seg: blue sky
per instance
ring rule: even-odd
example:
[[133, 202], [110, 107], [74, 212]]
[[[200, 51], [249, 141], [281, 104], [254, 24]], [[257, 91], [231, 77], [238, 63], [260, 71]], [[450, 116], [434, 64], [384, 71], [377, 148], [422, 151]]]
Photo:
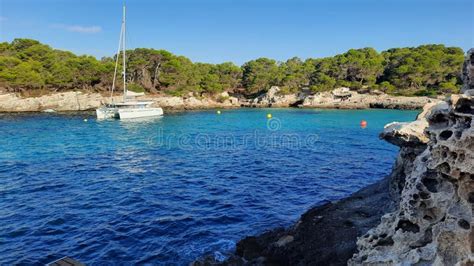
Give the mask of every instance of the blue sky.
[[[450, 46], [458, 46], [466, 50], [474, 46], [474, 0], [361, 0], [357, 1], [341, 0], [285, 0], [127, 0], [128, 36], [127, 40], [129, 48], [144, 47], [168, 50], [176, 54], [187, 56], [194, 61], [216, 63], [231, 61], [238, 64], [260, 57], [267, 57], [283, 61], [295, 55], [302, 58], [331, 56], [346, 51], [351, 48], [373, 47], [380, 51], [387, 48], [413, 46], [430, 43], [440, 43]], [[119, 37], [122, 0], [0, 0], [0, 41], [10, 41], [18, 37], [34, 38], [59, 49], [69, 50], [79, 54], [89, 54], [99, 57], [115, 54]]]

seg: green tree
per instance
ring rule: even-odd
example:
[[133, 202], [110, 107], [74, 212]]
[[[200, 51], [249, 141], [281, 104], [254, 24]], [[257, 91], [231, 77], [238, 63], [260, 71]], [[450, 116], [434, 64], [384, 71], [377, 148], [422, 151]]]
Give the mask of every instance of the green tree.
[[242, 69], [234, 64], [229, 62], [226, 62], [221, 64], [217, 64], [213, 70], [212, 69], [212, 73], [216, 74], [219, 78], [219, 83], [222, 85], [223, 89], [230, 90], [235, 89], [241, 86], [242, 73]]
[[314, 69], [314, 65], [311, 64], [311, 61], [307, 60], [305, 63], [299, 57], [293, 57], [284, 63], [280, 65], [280, 72], [282, 76], [281, 85], [283, 87], [282, 89], [288, 92], [294, 92], [298, 91], [301, 87], [309, 85], [310, 75]]
[[206, 74], [201, 81], [200, 85], [204, 91], [212, 94], [220, 92], [223, 90], [223, 84], [221, 83], [220, 82], [219, 76], [216, 74]]
[[246, 63], [242, 66], [243, 77], [242, 78], [242, 83], [248, 94], [259, 93], [268, 90], [271, 86], [275, 85], [279, 85], [279, 81], [281, 80], [280, 71], [279, 67], [276, 61], [271, 59], [265, 58], [258, 58], [260, 59], [253, 60]]
[[[210, 93], [215, 93], [227, 90], [238, 90], [243, 87], [248, 95], [264, 92], [274, 85], [281, 86], [283, 92], [296, 92], [304, 87], [309, 87], [314, 91], [329, 90], [338, 86], [344, 86], [352, 88], [377, 88], [389, 94], [408, 95], [431, 95], [457, 93], [461, 84], [460, 69], [464, 59], [464, 52], [460, 48], [441, 45], [423, 45], [416, 47], [388, 49], [380, 54], [372, 48], [354, 49], [332, 57], [302, 60], [296, 57], [280, 63], [268, 58], [261, 58], [247, 62], [241, 68], [229, 62], [218, 64], [195, 63], [183, 56], [178, 56], [163, 50], [139, 48], [127, 51], [127, 82], [138, 86], [146, 91], [154, 93], [161, 92], [176, 95]], [[27, 39], [16, 39], [11, 42], [0, 42], [0, 86], [14, 90], [43, 89], [48, 90], [63, 90], [80, 89], [101, 91], [110, 89], [117, 57], [121, 61], [121, 54], [99, 60], [90, 56], [79, 56], [67, 51], [56, 50], [35, 40]], [[116, 83], [118, 87], [122, 85], [120, 66]]]
[[381, 81], [388, 81], [396, 87], [398, 94], [405, 94], [409, 95], [419, 93], [426, 93], [426, 90], [434, 91], [441, 94], [443, 91], [439, 89], [441, 84], [445, 82], [444, 86], [449, 86], [455, 90], [453, 86], [445, 84], [456, 80], [455, 86], [459, 88], [460, 82], [459, 83], [460, 67], [464, 59], [464, 53], [460, 48], [446, 47], [443, 45], [424, 45], [414, 48], [400, 48], [390, 49], [384, 52], [385, 62], [385, 70]]
[[377, 79], [383, 72], [383, 67], [384, 57], [372, 48], [365, 48], [361, 49], [352, 49], [345, 53], [339, 58], [339, 62], [340, 68], [347, 72], [345, 80], [351, 82], [356, 82], [362, 85], [371, 85], [375, 83]]
[[323, 91], [332, 90], [336, 84], [336, 80], [328, 75], [318, 72], [320, 73], [315, 73], [311, 78], [311, 84], [310, 89], [314, 92], [319, 92]]

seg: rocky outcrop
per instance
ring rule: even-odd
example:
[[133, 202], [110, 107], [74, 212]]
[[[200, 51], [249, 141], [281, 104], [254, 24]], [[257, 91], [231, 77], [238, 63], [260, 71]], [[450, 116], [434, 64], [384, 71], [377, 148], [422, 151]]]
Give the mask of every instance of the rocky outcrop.
[[[158, 106], [168, 109], [194, 109], [217, 108], [254, 107], [290, 107], [331, 108], [358, 109], [367, 108], [410, 109], [417, 109], [422, 107], [426, 103], [435, 101], [437, 100], [425, 97], [401, 97], [389, 96], [383, 93], [371, 94], [360, 94], [347, 88], [339, 88], [329, 92], [318, 93], [311, 96], [308, 90], [304, 90], [296, 94], [282, 94], [279, 87], [273, 86], [269, 91], [253, 99], [246, 99], [234, 97], [225, 92], [214, 96], [206, 96], [198, 97], [192, 94], [182, 97], [159, 95], [149, 95], [138, 97], [138, 99], [151, 100], [155, 102], [154, 106]], [[110, 101], [108, 95], [104, 96], [98, 93], [87, 93], [70, 91], [50, 94], [39, 97], [34, 97], [24, 98], [12, 93], [8, 93], [0, 94], [0, 112], [26, 112], [43, 111], [49, 109], [60, 111], [74, 111], [93, 110], [105, 103]], [[121, 96], [116, 96], [116, 101], [121, 101]]]
[[352, 91], [347, 88], [339, 88], [328, 92], [320, 92], [305, 98], [300, 107], [321, 108], [330, 108], [353, 109], [378, 108], [393, 109], [421, 109], [426, 104], [436, 100], [426, 97], [414, 97], [392, 96], [382, 93], [366, 94], [362, 94], [355, 91]]
[[80, 111], [94, 109], [98, 107], [103, 103], [105, 99], [101, 94], [97, 93], [67, 92], [62, 93], [58, 93], [36, 97], [23, 98], [13, 93], [0, 94], [0, 112], [13, 112], [36, 111], [43, 111], [49, 109], [60, 111]]
[[[400, 201], [396, 211], [385, 214], [382, 218], [380, 224], [358, 239], [358, 251], [348, 263], [353, 265], [364, 264], [402, 264], [467, 265], [474, 262], [474, 235], [472, 230], [474, 198], [474, 132], [472, 119], [474, 115], [474, 97], [465, 95], [455, 95], [447, 102], [441, 102], [431, 107], [427, 113], [411, 124], [389, 125], [381, 136], [404, 149], [427, 142], [427, 148], [414, 158], [412, 168], [403, 180], [399, 180]], [[420, 134], [420, 129], [425, 129], [424, 133], [428, 140]], [[395, 136], [400, 136], [399, 141], [391, 141]], [[411, 128], [421, 127], [414, 133]]]
[[295, 106], [306, 108], [329, 108], [352, 109], [382, 108], [385, 109], [421, 109], [425, 104], [438, 100], [426, 97], [414, 97], [392, 96], [376, 91], [371, 94], [362, 94], [344, 87], [338, 88], [331, 91], [323, 92], [312, 94], [306, 89], [298, 93], [286, 94], [281, 93], [281, 89], [276, 86], [272, 86], [267, 92], [251, 100], [247, 103], [243, 103], [244, 106], [253, 107], [291, 107]]
[[437, 109], [447, 106], [446, 102], [439, 101], [431, 103], [425, 105], [422, 112], [418, 115], [416, 120], [412, 122], [394, 122], [390, 123], [385, 126], [383, 131], [380, 135], [381, 138], [384, 139], [390, 143], [400, 147], [413, 147], [426, 144], [429, 140], [428, 136], [425, 134], [425, 130], [428, 126], [427, 115]]
[[227, 92], [225, 92], [218, 96], [218, 98], [216, 99], [210, 97], [206, 97], [198, 98], [194, 96], [181, 97], [171, 96], [150, 96], [143, 99], [154, 100], [154, 106], [158, 106], [167, 109], [194, 109], [217, 108], [231, 108], [240, 107], [241, 103], [239, 99], [229, 96]]
[[277, 86], [272, 86], [267, 92], [255, 98], [248, 103], [247, 106], [254, 107], [287, 107], [292, 106], [298, 103], [303, 101], [303, 100], [306, 95], [303, 93], [281, 94], [281, 89]]
[[[362, 109], [369, 108], [408, 109], [420, 109], [424, 104], [438, 100], [426, 97], [412, 97], [390, 96], [382, 93], [366, 94], [361, 94], [346, 88], [339, 88], [329, 92], [318, 93], [311, 95], [308, 90], [302, 90], [302, 92], [290, 94], [283, 94], [279, 87], [273, 86], [269, 91], [253, 99], [248, 99], [233, 97], [226, 92], [213, 96], [196, 96], [192, 94], [181, 97], [161, 95], [148, 95], [139, 97], [138, 99], [151, 100], [155, 102], [154, 106], [158, 106], [168, 109], [194, 109], [217, 108], [254, 107], [292, 107], [321, 108]], [[67, 92], [57, 93], [36, 97], [24, 98], [12, 93], [8, 93], [0, 94], [0, 112], [9, 112], [42, 111], [48, 109], [52, 109], [58, 111], [73, 111], [92, 110], [97, 108], [103, 104], [110, 101], [108, 95], [104, 96], [98, 93], [84, 93], [79, 91], [77, 92]], [[116, 96], [116, 101], [121, 101], [121, 96]]]
[[[36, 97], [23, 98], [13, 93], [0, 94], [0, 112], [33, 112], [49, 110], [62, 111], [78, 111], [93, 110], [110, 101], [109, 96], [104, 96], [98, 93], [67, 92], [57, 93]], [[137, 99], [155, 101], [154, 105], [162, 107], [166, 109], [190, 109], [213, 108], [229, 108], [241, 106], [240, 100], [234, 97], [229, 96], [227, 92], [215, 97], [207, 97], [199, 98], [192, 96], [181, 97], [148, 95], [139, 97]], [[115, 96], [114, 101], [122, 101], [122, 96]]]
[[[464, 61], [462, 73], [463, 83], [464, 84], [461, 90], [462, 94], [468, 91], [469, 90], [474, 90], [474, 48], [468, 51], [465, 62]], [[474, 95], [474, 91], [472, 91], [467, 94]]]

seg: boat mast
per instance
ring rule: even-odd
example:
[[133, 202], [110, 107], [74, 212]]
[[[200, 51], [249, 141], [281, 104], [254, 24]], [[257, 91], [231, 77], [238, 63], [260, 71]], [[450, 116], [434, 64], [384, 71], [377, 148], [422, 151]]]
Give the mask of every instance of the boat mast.
[[111, 94], [110, 96], [112, 104], [114, 101], [113, 95], [114, 93], [118, 67], [120, 53], [122, 46], [123, 27], [123, 23], [122, 22], [121, 28], [119, 40], [118, 46], [116, 54], [115, 66], [114, 71], [113, 79], [112, 84]]
[[125, 43], [126, 35], [126, 8], [124, 3], [123, 8], [123, 17], [122, 21], [123, 33], [122, 45], [123, 51], [123, 87], [124, 93], [123, 98], [123, 102], [125, 102], [127, 98], [126, 78], [126, 41]]

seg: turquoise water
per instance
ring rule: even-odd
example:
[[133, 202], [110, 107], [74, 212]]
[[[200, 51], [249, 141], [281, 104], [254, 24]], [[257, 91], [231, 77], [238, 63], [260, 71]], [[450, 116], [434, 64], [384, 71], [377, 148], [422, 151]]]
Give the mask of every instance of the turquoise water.
[[[219, 116], [215, 110], [172, 113], [158, 119], [135, 121], [96, 121], [92, 114], [0, 114], [0, 264], [43, 264], [67, 255], [89, 264], [150, 264], [183, 265], [202, 255], [211, 254], [220, 260], [235, 247], [235, 242], [247, 235], [254, 234], [279, 226], [288, 226], [310, 207], [327, 201], [341, 198], [381, 178], [389, 173], [398, 149], [377, 138], [386, 122], [414, 120], [416, 111], [379, 110], [244, 109], [235, 110], [223, 110]], [[360, 120], [367, 120], [368, 126], [363, 130], [359, 125]], [[273, 119], [266, 118], [267, 113], [272, 113]]]

